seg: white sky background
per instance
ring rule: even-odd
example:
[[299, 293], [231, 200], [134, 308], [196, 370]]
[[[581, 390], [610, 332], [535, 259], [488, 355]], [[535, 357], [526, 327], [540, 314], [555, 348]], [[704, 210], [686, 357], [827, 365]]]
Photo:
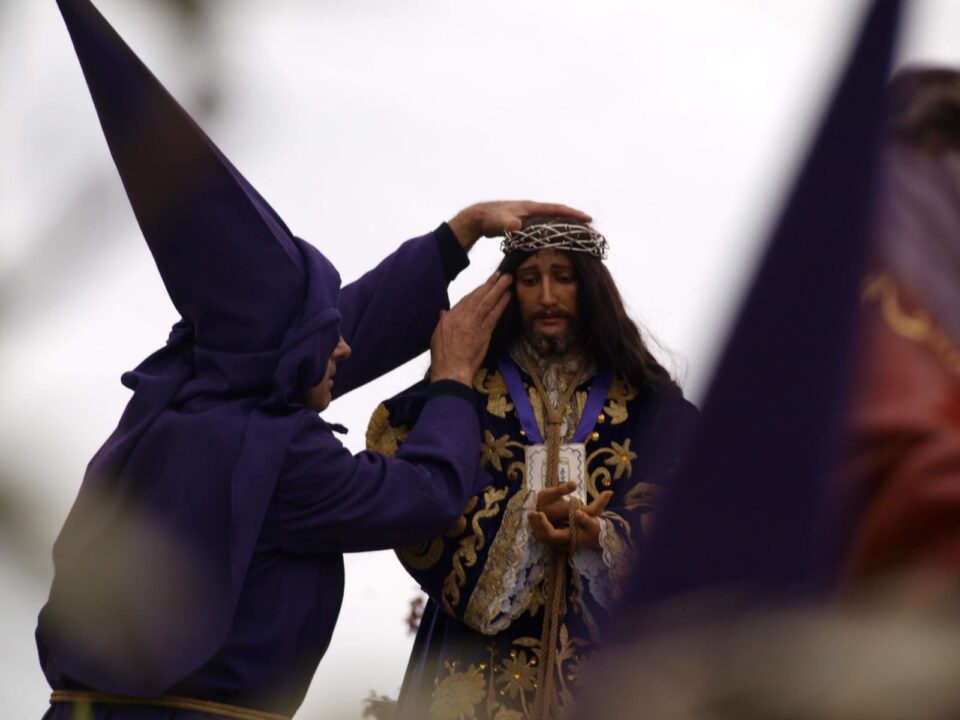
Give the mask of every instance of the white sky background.
[[[188, 109], [200, 115], [196, 90], [212, 77], [222, 107], [204, 126], [297, 233], [322, 248], [350, 281], [406, 238], [426, 232], [475, 200], [518, 197], [565, 202], [589, 211], [611, 243], [609, 265], [634, 315], [668, 347], [689, 396], [701, 398], [718, 344], [809, 133], [864, 4], [859, 0], [562, 0], [511, 2], [500, 0], [209, 1], [211, 37], [185, 36], [160, 6], [141, 0], [99, 0], [101, 10]], [[18, 504], [19, 513], [0, 533], [0, 701], [4, 717], [40, 717], [48, 692], [36, 661], [31, 634], [50, 579], [49, 548], [72, 501], [87, 461], [114, 426], [128, 397], [118, 378], [163, 342], [174, 315], [118, 181], [65, 29], [52, 0], [0, 1], [0, 491]], [[395, 696], [412, 642], [402, 622], [416, 587], [388, 552], [347, 557], [347, 591], [338, 628], [299, 718], [357, 718], [369, 688]], [[952, 0], [918, 1], [904, 52], [906, 59], [960, 61], [960, 4]], [[346, 445], [361, 450], [366, 420], [377, 402], [421, 377], [427, 361], [423, 358], [335, 403], [325, 415], [352, 428]], [[497, 242], [486, 240], [473, 253], [473, 264], [451, 288], [454, 299], [481, 281], [498, 261]]]

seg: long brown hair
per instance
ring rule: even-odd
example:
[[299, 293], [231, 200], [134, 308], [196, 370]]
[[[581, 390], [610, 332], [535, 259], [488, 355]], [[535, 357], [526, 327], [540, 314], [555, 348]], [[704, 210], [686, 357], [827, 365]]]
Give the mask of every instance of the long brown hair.
[[[626, 312], [621, 296], [609, 271], [600, 259], [583, 252], [567, 252], [578, 279], [577, 296], [579, 327], [585, 350], [596, 363], [627, 379], [636, 387], [678, 391], [677, 386], [667, 370], [659, 363], [645, 344], [640, 330]], [[511, 301], [494, 331], [491, 341], [491, 352], [497, 355], [507, 351], [516, 338], [522, 334], [523, 328], [514, 285], [511, 290]], [[497, 269], [514, 275], [520, 264], [530, 256], [532, 252], [514, 251], [505, 256]], [[552, 221], [575, 224], [564, 218], [530, 218], [524, 226]]]

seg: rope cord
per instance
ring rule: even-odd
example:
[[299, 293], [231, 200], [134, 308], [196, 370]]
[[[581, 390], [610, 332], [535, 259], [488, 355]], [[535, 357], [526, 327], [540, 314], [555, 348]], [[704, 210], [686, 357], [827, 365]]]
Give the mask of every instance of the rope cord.
[[[573, 551], [579, 539], [579, 526], [576, 515], [582, 504], [576, 497], [570, 500], [568, 519], [570, 523], [570, 548], [554, 547], [551, 552], [546, 582], [547, 590], [544, 605], [544, 621], [541, 636], [541, 658], [532, 715], [533, 720], [548, 720], [551, 716], [555, 680], [553, 672], [565, 584], [565, 573], [568, 553]], [[521, 346], [517, 354], [520, 365], [531, 378], [542, 400], [545, 409], [547, 459], [545, 487], [557, 486], [559, 478], [559, 457], [561, 442], [560, 434], [563, 410], [571, 400], [587, 369], [587, 363], [582, 363], [556, 405], [552, 403], [534, 364]]]

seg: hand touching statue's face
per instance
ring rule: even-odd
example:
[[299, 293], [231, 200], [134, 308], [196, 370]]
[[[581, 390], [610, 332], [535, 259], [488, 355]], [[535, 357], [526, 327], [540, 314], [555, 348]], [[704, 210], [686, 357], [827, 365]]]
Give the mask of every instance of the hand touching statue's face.
[[307, 407], [318, 412], [325, 410], [330, 404], [332, 400], [332, 391], [337, 363], [349, 357], [352, 350], [341, 336], [328, 362], [326, 372], [320, 383], [310, 388], [307, 392]]
[[579, 320], [577, 306], [578, 279], [576, 270], [566, 252], [552, 249], [543, 249], [532, 255], [517, 267], [515, 278], [515, 289], [525, 335], [538, 353], [545, 357], [562, 356], [574, 348], [577, 342]]

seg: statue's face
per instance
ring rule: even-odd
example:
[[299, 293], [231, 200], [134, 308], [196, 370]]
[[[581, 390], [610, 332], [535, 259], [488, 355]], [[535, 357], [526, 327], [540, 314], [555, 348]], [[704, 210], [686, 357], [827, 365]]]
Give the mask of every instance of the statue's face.
[[575, 269], [567, 253], [561, 250], [543, 249], [532, 255], [519, 265], [515, 273], [515, 290], [525, 335], [542, 356], [554, 356], [566, 354], [576, 343], [578, 322], [577, 307], [578, 277]]
[[307, 407], [318, 412], [325, 410], [332, 401], [332, 391], [337, 363], [349, 357], [352, 350], [341, 336], [328, 362], [325, 374], [321, 382], [307, 390]]

